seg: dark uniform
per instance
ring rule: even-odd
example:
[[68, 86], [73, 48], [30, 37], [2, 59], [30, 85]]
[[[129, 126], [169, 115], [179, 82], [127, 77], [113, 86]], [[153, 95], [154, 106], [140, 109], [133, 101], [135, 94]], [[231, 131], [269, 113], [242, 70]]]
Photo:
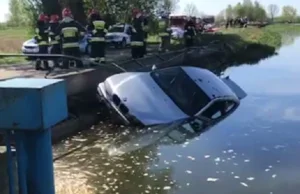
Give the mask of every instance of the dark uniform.
[[161, 17], [162, 18], [158, 21], [159, 29], [159, 35], [161, 39], [161, 42], [159, 47], [159, 51], [163, 52], [168, 51], [170, 45], [171, 39], [171, 31], [169, 27], [169, 21], [168, 16], [165, 15]]
[[[63, 19], [59, 25], [56, 30], [56, 38], [57, 40], [61, 39], [62, 50], [62, 54], [72, 56], [76, 57], [80, 56], [80, 52], [79, 45], [80, 37], [84, 35], [86, 31], [84, 27], [74, 20], [72, 17], [71, 11], [67, 9], [64, 9], [62, 14], [64, 18]], [[69, 68], [69, 59], [64, 59], [63, 62], [63, 67], [61, 68]], [[83, 63], [80, 61], [76, 61], [77, 68], [78, 67], [83, 67]]]
[[147, 42], [149, 30], [149, 21], [147, 17], [144, 17], [143, 22], [144, 37], [144, 55], [148, 54], [147, 53]]
[[[61, 54], [61, 46], [60, 37], [56, 38], [55, 32], [56, 34], [56, 29], [58, 28], [59, 24], [59, 16], [57, 15], [52, 15], [50, 21], [49, 26], [49, 30], [50, 42], [51, 48], [50, 53], [53, 54]], [[59, 67], [59, 63], [58, 60], [54, 60], [54, 63], [55, 67]]]
[[[47, 17], [43, 14], [42, 13], [39, 17], [36, 27], [36, 34], [35, 38], [38, 44], [39, 50], [39, 54], [48, 54], [48, 49], [49, 39], [48, 41], [49, 36], [48, 27], [46, 21]], [[44, 69], [41, 67], [42, 61], [45, 69], [49, 69], [48, 61], [46, 60], [41, 60], [45, 57], [39, 57], [36, 61], [36, 70], [40, 70]]]
[[105, 36], [107, 32], [107, 29], [105, 28], [106, 24], [104, 20], [100, 17], [100, 14], [95, 11], [91, 11], [93, 12], [90, 15], [90, 21], [87, 27], [87, 29], [90, 33], [91, 31], [92, 36], [90, 40], [91, 50], [90, 56], [92, 61], [98, 62], [105, 63], [105, 49], [106, 47]]
[[194, 41], [196, 34], [195, 27], [195, 23], [191, 20], [190, 20], [185, 24], [184, 28], [185, 32], [184, 31], [185, 45], [186, 47], [190, 47], [194, 46]]
[[[134, 10], [134, 17], [132, 22], [131, 43], [131, 50], [132, 58], [136, 59], [138, 58], [142, 58], [144, 55], [144, 36], [143, 23], [143, 19], [139, 11]], [[137, 15], [140, 14], [139, 16]]]

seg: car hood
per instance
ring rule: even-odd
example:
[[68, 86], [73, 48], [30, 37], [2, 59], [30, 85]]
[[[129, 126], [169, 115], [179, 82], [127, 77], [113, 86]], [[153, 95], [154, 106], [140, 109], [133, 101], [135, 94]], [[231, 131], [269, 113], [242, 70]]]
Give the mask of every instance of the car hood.
[[37, 43], [35, 39], [33, 38], [31, 39], [30, 39], [24, 42], [23, 45], [24, 46], [37, 46]]
[[110, 32], [105, 35], [107, 36], [124, 36], [124, 33], [116, 32]]
[[123, 73], [116, 75], [112, 76], [105, 81], [105, 88], [109, 87], [107, 91], [111, 91], [115, 94], [118, 95], [122, 102], [128, 107], [130, 114], [134, 116], [139, 120], [145, 125], [150, 125], [168, 123], [180, 119], [189, 117], [179, 109], [174, 103], [163, 91], [156, 83], [152, 78], [149, 73]]

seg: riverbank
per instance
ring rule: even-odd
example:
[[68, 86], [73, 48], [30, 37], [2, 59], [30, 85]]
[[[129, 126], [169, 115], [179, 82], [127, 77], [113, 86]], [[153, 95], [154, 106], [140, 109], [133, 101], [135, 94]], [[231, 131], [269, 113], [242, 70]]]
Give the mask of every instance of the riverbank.
[[[274, 25], [270, 25], [263, 28], [249, 27], [245, 29], [237, 28], [222, 29], [221, 32], [223, 34], [203, 34], [199, 37], [201, 45], [206, 45], [213, 41], [220, 41], [230, 47], [233, 53], [240, 53], [242, 57], [247, 58], [246, 53], [248, 54], [249, 51], [244, 49], [254, 48], [257, 51], [254, 58], [258, 58], [265, 55], [267, 56], [271, 53], [275, 53], [275, 50], [281, 46], [282, 42], [282, 37], [288, 35], [296, 35], [300, 34], [300, 25], [284, 24], [276, 24]], [[9, 29], [5, 29], [0, 31], [0, 38], [1, 42], [0, 49], [0, 53], [21, 53], [21, 44], [32, 36], [25, 30], [21, 28], [11, 28]], [[24, 62], [24, 58], [16, 57], [12, 57], [8, 58], [0, 58], [0, 64], [13, 64], [17, 63]], [[156, 36], [149, 36], [148, 41], [149, 44], [155, 44], [159, 43], [159, 38]], [[181, 46], [180, 45], [179, 41], [175, 42], [176, 48]]]

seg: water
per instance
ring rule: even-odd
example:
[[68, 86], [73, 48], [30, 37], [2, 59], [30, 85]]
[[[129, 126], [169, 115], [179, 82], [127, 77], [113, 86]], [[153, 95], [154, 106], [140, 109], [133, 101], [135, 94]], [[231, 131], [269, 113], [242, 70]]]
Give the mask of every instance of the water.
[[[292, 45], [286, 45], [279, 50], [279, 55], [262, 61], [256, 65], [246, 65], [229, 68], [225, 72], [247, 92], [248, 96], [237, 110], [228, 118], [200, 135], [183, 142], [173, 141], [164, 137], [168, 130], [147, 132], [148, 136], [142, 136], [139, 132], [133, 136], [144, 137], [140, 139], [133, 138], [129, 141], [128, 132], [125, 128], [117, 129], [113, 126], [107, 126], [102, 130], [103, 123], [91, 130], [66, 141], [54, 147], [56, 156], [78, 147], [73, 153], [55, 162], [56, 176], [56, 188], [59, 193], [66, 193], [94, 194], [103, 193], [107, 194], [118, 193], [122, 194], [163, 193], [184, 193], [188, 194], [201, 193], [244, 194], [296, 194], [300, 186], [300, 156], [297, 152], [300, 148], [300, 134], [299, 130], [300, 122], [300, 68], [299, 64], [300, 58], [300, 39], [296, 39]], [[124, 148], [126, 153], [121, 153], [111, 147], [118, 138], [119, 144], [124, 142], [131, 142], [131, 147]], [[107, 131], [112, 131], [109, 135]]]

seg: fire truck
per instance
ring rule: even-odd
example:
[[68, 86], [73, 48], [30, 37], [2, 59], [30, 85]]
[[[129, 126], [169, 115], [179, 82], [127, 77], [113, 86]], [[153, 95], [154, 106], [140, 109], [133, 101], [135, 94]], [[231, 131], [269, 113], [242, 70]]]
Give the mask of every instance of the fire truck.
[[171, 15], [170, 18], [170, 26], [174, 27], [178, 27], [183, 29], [187, 21], [187, 16], [185, 15]]

